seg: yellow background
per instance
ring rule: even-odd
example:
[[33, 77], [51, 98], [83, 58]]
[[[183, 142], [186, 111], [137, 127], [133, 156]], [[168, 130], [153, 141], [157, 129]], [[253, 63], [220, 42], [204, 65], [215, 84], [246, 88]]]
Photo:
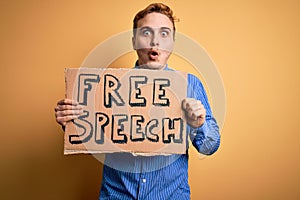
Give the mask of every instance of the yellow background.
[[[168, 0], [163, 2], [169, 5], [180, 19], [177, 24], [177, 30], [191, 37], [204, 47], [217, 65], [223, 80], [227, 95], [225, 124], [222, 130], [222, 143], [218, 152], [211, 157], [200, 157], [191, 149], [189, 175], [193, 200], [202, 199], [210, 200], [221, 199], [242, 200], [265, 199], [300, 199], [300, 158], [299, 154], [300, 128], [299, 111], [300, 93], [300, 0], [248, 0], [208, 1]], [[92, 156], [83, 155], [63, 156], [63, 133], [55, 121], [54, 110], [57, 100], [64, 98], [64, 67], [78, 67], [91, 50], [102, 41], [114, 34], [131, 29], [133, 17], [137, 11], [148, 5], [152, 1], [140, 0], [80, 1], [37, 0], [13, 1], [0, 1], [0, 46], [1, 130], [0, 199], [55, 199], [76, 200], [97, 199], [101, 180], [101, 164]]]

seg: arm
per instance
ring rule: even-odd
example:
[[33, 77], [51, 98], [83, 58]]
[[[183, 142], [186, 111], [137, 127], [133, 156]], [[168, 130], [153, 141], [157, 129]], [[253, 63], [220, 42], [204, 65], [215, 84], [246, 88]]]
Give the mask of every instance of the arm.
[[186, 117], [188, 125], [188, 132], [193, 145], [199, 152], [206, 155], [210, 155], [214, 153], [219, 147], [220, 143], [220, 139], [219, 128], [216, 121], [213, 116], [210, 107], [205, 91], [203, 86], [198, 78], [194, 76], [189, 74], [188, 77], [188, 95], [187, 93], [188, 98], [184, 99], [182, 103], [182, 106], [186, 113]]

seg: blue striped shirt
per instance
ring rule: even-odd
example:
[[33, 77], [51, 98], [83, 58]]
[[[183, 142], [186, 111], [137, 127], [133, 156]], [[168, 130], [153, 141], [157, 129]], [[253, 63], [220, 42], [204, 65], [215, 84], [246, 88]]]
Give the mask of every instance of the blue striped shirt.
[[[103, 170], [103, 177], [99, 200], [104, 200], [186, 200], [190, 200], [190, 188], [188, 182], [188, 150], [186, 154], [163, 156], [165, 155], [153, 156], [138, 156], [127, 153], [116, 153], [106, 154], [105, 164]], [[206, 109], [206, 119], [204, 123], [201, 127], [194, 129], [187, 125], [187, 132], [191, 140], [193, 145], [197, 150], [199, 152], [206, 155], [210, 155], [217, 151], [220, 144], [220, 137], [218, 125], [212, 114], [210, 106], [203, 86], [199, 79], [194, 75], [188, 74], [188, 80], [187, 97], [200, 100]], [[165, 70], [171, 70], [168, 66]]]

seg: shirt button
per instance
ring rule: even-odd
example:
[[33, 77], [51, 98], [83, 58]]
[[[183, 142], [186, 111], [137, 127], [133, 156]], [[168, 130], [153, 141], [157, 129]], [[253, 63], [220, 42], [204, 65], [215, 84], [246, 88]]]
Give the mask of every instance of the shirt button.
[[145, 183], [146, 183], [146, 179], [142, 179], [142, 182]]

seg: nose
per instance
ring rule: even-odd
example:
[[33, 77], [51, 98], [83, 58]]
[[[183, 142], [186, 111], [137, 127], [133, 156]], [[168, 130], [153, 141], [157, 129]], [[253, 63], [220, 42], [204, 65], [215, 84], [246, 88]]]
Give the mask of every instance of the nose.
[[157, 34], [153, 34], [153, 35], [151, 39], [150, 45], [151, 47], [158, 46], [159, 46], [159, 39]]

